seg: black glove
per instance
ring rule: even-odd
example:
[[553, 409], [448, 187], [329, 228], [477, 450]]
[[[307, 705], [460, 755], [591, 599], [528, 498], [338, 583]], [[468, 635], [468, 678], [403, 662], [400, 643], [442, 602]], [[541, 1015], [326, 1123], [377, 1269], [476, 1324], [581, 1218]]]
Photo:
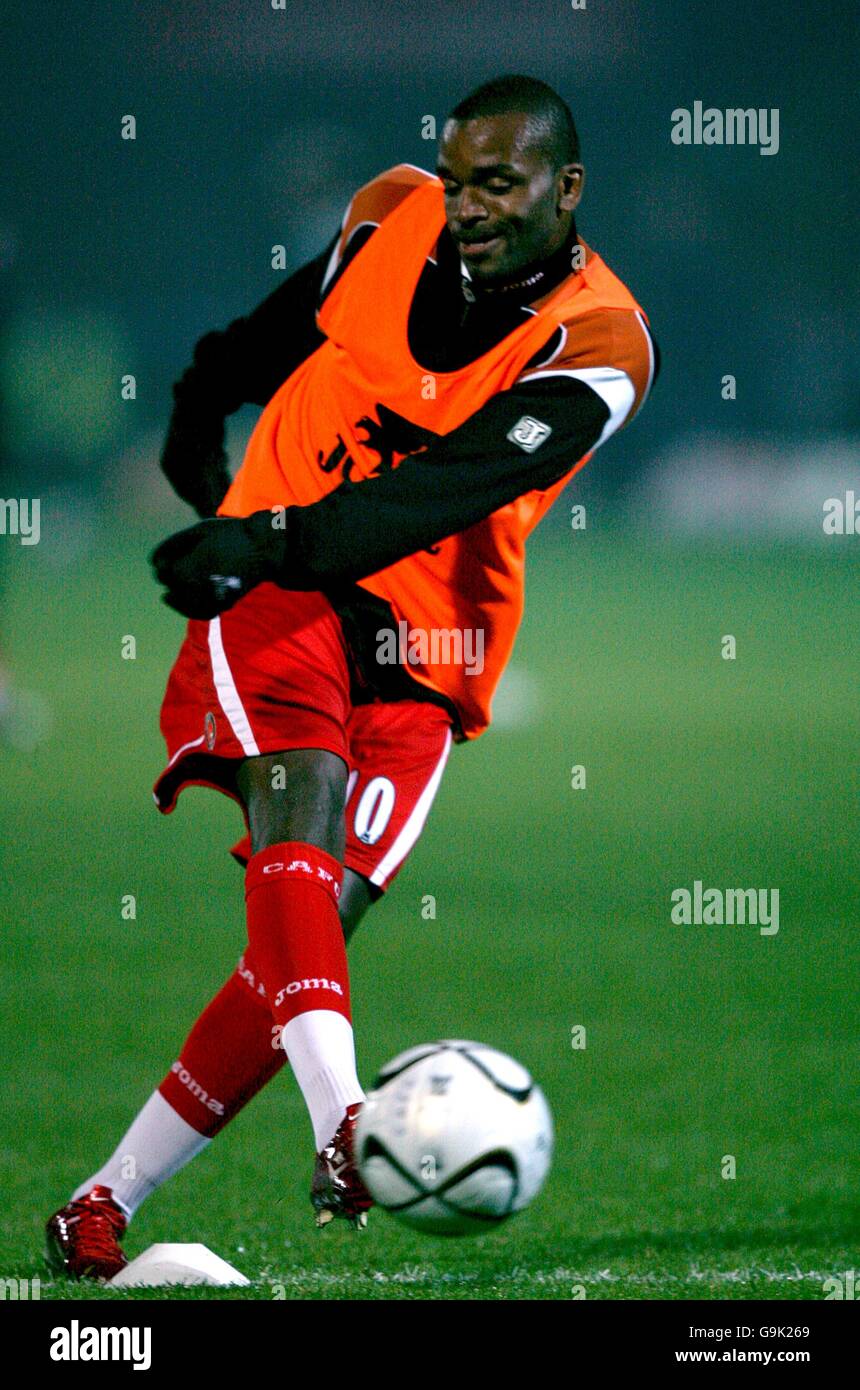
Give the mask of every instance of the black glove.
[[203, 521], [174, 534], [160, 544], [150, 557], [157, 580], [167, 587], [162, 601], [188, 618], [209, 619], [230, 608], [259, 583], [269, 580], [276, 582], [282, 568], [286, 544], [285, 519], [290, 510], [281, 508], [278, 514], [264, 509], [244, 518], [216, 518]]

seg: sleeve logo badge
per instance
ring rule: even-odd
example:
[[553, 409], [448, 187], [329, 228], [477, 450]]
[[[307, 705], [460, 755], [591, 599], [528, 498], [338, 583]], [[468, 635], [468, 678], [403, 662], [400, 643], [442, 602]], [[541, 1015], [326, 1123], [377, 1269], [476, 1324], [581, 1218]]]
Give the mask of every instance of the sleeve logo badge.
[[548, 425], [533, 417], [525, 415], [513, 426], [506, 438], [527, 453], [534, 452], [549, 436], [552, 432], [552, 428]]

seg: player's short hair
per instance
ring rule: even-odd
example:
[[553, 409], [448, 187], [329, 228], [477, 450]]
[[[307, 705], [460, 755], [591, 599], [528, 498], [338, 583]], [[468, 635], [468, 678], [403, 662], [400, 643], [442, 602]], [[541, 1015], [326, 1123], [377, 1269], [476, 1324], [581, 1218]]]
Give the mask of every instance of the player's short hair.
[[448, 119], [465, 121], [485, 116], [513, 113], [523, 113], [528, 116], [534, 131], [535, 142], [543, 145], [548, 156], [556, 167], [569, 163], [578, 163], [581, 157], [579, 137], [572, 114], [567, 104], [552, 87], [538, 79], [520, 75], [506, 75], [482, 84], [459, 103], [449, 114]]

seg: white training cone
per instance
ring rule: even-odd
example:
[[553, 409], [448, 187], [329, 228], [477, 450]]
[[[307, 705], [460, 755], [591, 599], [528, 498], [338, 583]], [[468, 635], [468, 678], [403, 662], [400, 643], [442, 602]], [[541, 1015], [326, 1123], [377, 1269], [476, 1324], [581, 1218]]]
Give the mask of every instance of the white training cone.
[[250, 1281], [241, 1273], [201, 1243], [162, 1243], [153, 1245], [131, 1262], [108, 1282], [113, 1287], [155, 1287], [171, 1285], [208, 1285], [213, 1286], [248, 1285]]

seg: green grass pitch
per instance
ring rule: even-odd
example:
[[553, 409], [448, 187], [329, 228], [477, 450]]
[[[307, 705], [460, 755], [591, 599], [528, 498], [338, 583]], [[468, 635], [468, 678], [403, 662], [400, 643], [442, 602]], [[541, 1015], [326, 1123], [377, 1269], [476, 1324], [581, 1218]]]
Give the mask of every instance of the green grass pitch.
[[[455, 752], [424, 836], [389, 897], [369, 915], [350, 949], [360, 1068], [369, 1083], [377, 1066], [407, 1045], [442, 1036], [478, 1037], [523, 1059], [544, 1087], [556, 1118], [556, 1153], [548, 1184], [531, 1209], [494, 1233], [461, 1241], [425, 1239], [376, 1212], [366, 1233], [314, 1229], [307, 1194], [313, 1140], [298, 1091], [284, 1072], [204, 1154], [142, 1208], [126, 1243], [131, 1257], [156, 1241], [203, 1241], [253, 1280], [245, 1291], [169, 1291], [165, 1298], [822, 1299], [822, 1281], [858, 1266], [856, 1118], [851, 1090], [857, 1062], [857, 629], [849, 614], [856, 569], [847, 538], [831, 546], [672, 544], [631, 534], [565, 533], [562, 515], [530, 561], [526, 623], [513, 661], [531, 682], [532, 715]], [[162, 759], [157, 707], [181, 623], [158, 604], [138, 532], [123, 552], [52, 565], [49, 538], [17, 560], [3, 623], [22, 684], [43, 689], [54, 709], [53, 734], [34, 754], [1, 752], [4, 806], [2, 1047], [7, 1083], [3, 1112], [0, 1277], [43, 1275], [42, 1298], [81, 1297], [81, 1287], [48, 1279], [39, 1261], [42, 1221], [106, 1156], [173, 1059], [193, 1018], [234, 964], [243, 943], [242, 876], [225, 851], [241, 828], [237, 808], [207, 791], [189, 791], [171, 819], [157, 816], [149, 790]], [[708, 885], [780, 888], [780, 932], [765, 938], [752, 926], [673, 926], [669, 893], [698, 879]], [[121, 897], [136, 895], [137, 921], [121, 919]], [[737, 637], [737, 660], [720, 658], [723, 634]], [[586, 766], [587, 789], [570, 788], [572, 765]], [[136, 636], [136, 660], [120, 659], [124, 635]], [[423, 895], [436, 896], [436, 920], [422, 918]], [[586, 1027], [587, 1047], [571, 1048], [573, 1026]], [[735, 1156], [737, 1178], [721, 1177], [723, 1156]], [[92, 1298], [135, 1298], [91, 1288]]]

